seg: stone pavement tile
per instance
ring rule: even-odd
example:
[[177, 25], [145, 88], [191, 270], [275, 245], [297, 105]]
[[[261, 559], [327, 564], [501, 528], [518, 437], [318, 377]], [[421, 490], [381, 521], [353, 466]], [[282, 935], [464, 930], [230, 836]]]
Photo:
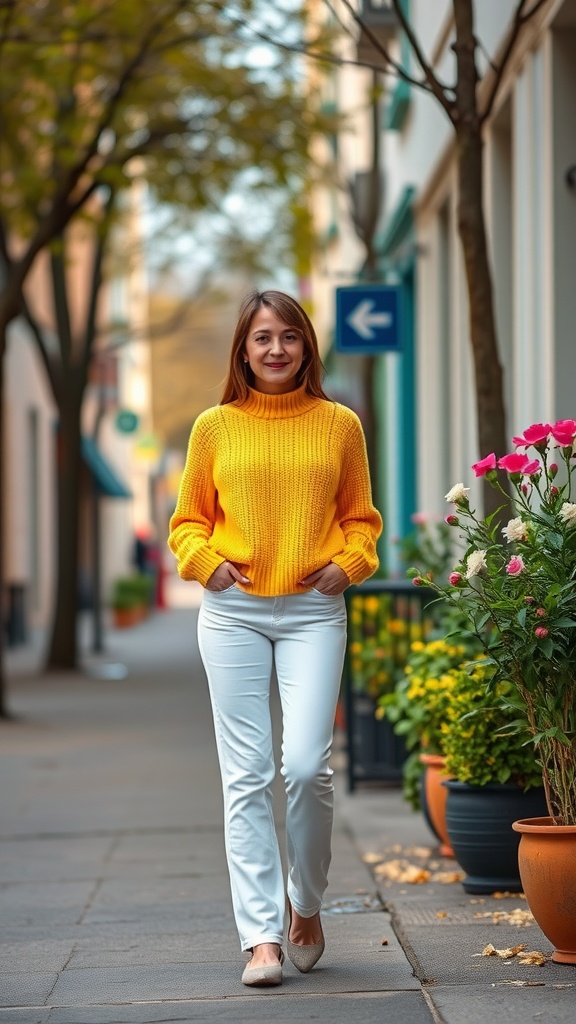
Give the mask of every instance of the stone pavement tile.
[[189, 867], [201, 866], [202, 871], [209, 873], [218, 873], [226, 869], [225, 847], [223, 829], [194, 829], [175, 833], [166, 832], [120, 835], [109, 858], [111, 864], [126, 862], [133, 866], [140, 863], [147, 865], [178, 863], [187, 863]]
[[60, 881], [86, 880], [97, 877], [100, 867], [112, 844], [112, 837], [98, 837], [48, 838], [44, 838], [5, 840], [0, 840], [0, 884], [9, 882]]
[[8, 1009], [0, 1007], [0, 1024], [48, 1024], [50, 1011], [48, 1007], [17, 1008], [13, 1007]]
[[[243, 998], [230, 998], [220, 1001], [206, 1000], [152, 1003], [137, 1005], [115, 1006], [58, 1007], [51, 1010], [48, 1024], [165, 1024], [171, 1022], [182, 1024], [210, 1024], [214, 1022], [255, 1022], [262, 1021], [266, 1024], [300, 1024], [304, 1021], [315, 1021], [324, 1024], [351, 1024], [379, 1024], [385, 1020], [393, 1024], [432, 1024], [433, 1019], [421, 994], [414, 992], [384, 992], [349, 995], [345, 994], [300, 997], [295, 994], [286, 995], [284, 986], [278, 989], [261, 991], [257, 996], [249, 995]], [[35, 1019], [23, 1020], [21, 1024], [36, 1024]], [[37, 1024], [44, 1024], [45, 1018], [40, 1018]]]
[[508, 1024], [525, 1024], [532, 1021], [544, 1021], [548, 1024], [572, 1024], [576, 1014], [576, 977], [572, 983], [568, 980], [564, 983], [571, 987], [556, 988], [547, 981], [537, 986], [519, 987], [497, 982], [494, 986], [467, 986], [465, 991], [460, 987], [435, 987], [429, 990], [434, 1004], [441, 1014], [444, 1024], [461, 1024], [465, 1020], [466, 1024], [490, 1024], [494, 1021], [504, 1021]]
[[[240, 979], [244, 958], [240, 956], [232, 963], [221, 963], [111, 968], [99, 968], [75, 970], [69, 969], [62, 972], [50, 997], [51, 1004], [83, 1006], [87, 1004], [203, 998], [221, 999], [230, 996], [246, 995], [250, 990], [242, 986]], [[300, 975], [289, 963], [286, 967], [283, 990], [298, 994], [339, 992], [420, 991], [420, 985], [413, 976], [407, 964], [384, 959], [381, 954], [367, 954], [362, 957], [344, 959], [327, 953], [319, 966], [307, 975]]]
[[230, 961], [241, 957], [239, 941], [233, 928], [229, 927], [226, 933], [206, 933], [200, 936], [195, 933], [160, 935], [156, 932], [142, 934], [141, 928], [133, 932], [108, 937], [92, 936], [78, 940], [67, 969], [86, 968], [118, 967], [130, 965], [151, 965]]
[[43, 1005], [47, 1000], [53, 988], [58, 976], [55, 972], [24, 972], [4, 974], [0, 975], [0, 1007], [26, 1007]]
[[[97, 923], [127, 922], [140, 923], [154, 921], [154, 927], [160, 921], [184, 922], [190, 920], [196, 922], [202, 919], [209, 919], [215, 928], [225, 923], [230, 926], [232, 910], [230, 898], [223, 900], [209, 894], [207, 886], [203, 892], [204, 898], [200, 898], [201, 880], [186, 879], [139, 879], [131, 884], [127, 881], [107, 881], [102, 884], [91, 906], [82, 919], [87, 927]], [[223, 880], [217, 892], [221, 896], [224, 885], [227, 896], [228, 885]]]
[[16, 925], [20, 926], [31, 924], [40, 925], [44, 923], [53, 927], [74, 923], [79, 919], [94, 887], [94, 881], [72, 882], [50, 882], [13, 883], [0, 887], [0, 917], [3, 927]]
[[482, 950], [490, 943], [499, 949], [506, 949], [524, 943], [527, 951], [537, 950], [547, 955], [552, 953], [552, 947], [536, 927], [519, 928], [506, 924], [494, 925], [492, 929], [447, 925], [432, 930], [428, 925], [405, 927], [399, 922], [399, 936], [403, 946], [411, 948], [420, 968], [417, 974], [439, 985], [472, 985], [485, 983], [489, 985], [515, 980], [538, 982], [549, 984], [576, 981], [576, 969], [549, 961], [543, 966], [521, 965], [516, 957], [506, 960], [493, 956], [481, 956]]
[[69, 939], [56, 938], [52, 930], [44, 940], [29, 940], [26, 929], [22, 929], [12, 941], [4, 941], [0, 943], [0, 973], [22, 972], [38, 972], [61, 971], [69, 959], [74, 947], [74, 942]]

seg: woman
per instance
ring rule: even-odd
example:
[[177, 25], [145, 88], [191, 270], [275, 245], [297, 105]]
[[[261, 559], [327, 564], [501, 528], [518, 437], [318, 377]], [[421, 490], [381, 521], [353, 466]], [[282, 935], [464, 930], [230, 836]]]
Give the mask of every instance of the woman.
[[287, 906], [290, 917], [287, 953], [300, 972], [310, 971], [325, 949], [319, 912], [329, 867], [333, 806], [332, 773], [328, 765], [345, 648], [346, 622], [343, 590], [373, 574], [378, 564], [374, 545], [381, 530], [381, 518], [372, 504], [364, 438], [358, 418], [348, 409], [329, 400], [321, 388], [321, 365], [314, 329], [306, 313], [293, 298], [275, 290], [250, 294], [242, 305], [233, 340], [228, 375], [221, 404], [198, 417], [192, 431], [177, 506], [170, 524], [169, 546], [177, 558], [179, 575], [203, 584], [205, 592], [198, 625], [200, 651], [208, 678], [224, 794], [226, 847], [235, 917], [243, 950], [253, 954], [241, 978], [246, 986], [282, 983], [282, 942], [286, 897], [273, 815], [271, 786], [275, 774], [269, 706], [270, 676], [275, 663], [283, 720], [282, 767], [287, 796]]

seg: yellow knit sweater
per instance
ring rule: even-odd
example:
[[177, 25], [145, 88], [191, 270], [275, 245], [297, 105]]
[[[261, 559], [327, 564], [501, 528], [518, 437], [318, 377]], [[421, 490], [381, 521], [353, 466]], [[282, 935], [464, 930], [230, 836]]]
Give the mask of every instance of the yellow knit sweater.
[[239, 588], [260, 596], [281, 596], [307, 590], [298, 581], [333, 560], [355, 584], [373, 574], [378, 564], [375, 543], [382, 529], [381, 517], [372, 504], [364, 437], [358, 417], [345, 406], [310, 396], [302, 388], [284, 395], [269, 395], [250, 390], [248, 400], [210, 408], [198, 417], [192, 431], [176, 508], [170, 522], [169, 547], [176, 556], [180, 577], [206, 584], [213, 571], [225, 560], [233, 562], [252, 583]]

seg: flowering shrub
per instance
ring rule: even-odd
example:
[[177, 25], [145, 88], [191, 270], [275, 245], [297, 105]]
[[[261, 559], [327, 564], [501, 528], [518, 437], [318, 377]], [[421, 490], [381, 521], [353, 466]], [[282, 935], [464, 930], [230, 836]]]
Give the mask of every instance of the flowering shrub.
[[419, 781], [422, 770], [418, 756], [424, 750], [428, 753], [443, 754], [445, 734], [443, 726], [447, 719], [452, 696], [453, 679], [452, 671], [468, 661], [473, 650], [469, 645], [452, 643], [445, 639], [438, 639], [425, 643], [418, 641], [413, 643], [405, 669], [393, 692], [380, 697], [376, 716], [388, 718], [394, 725], [396, 733], [404, 736], [406, 746], [410, 754], [403, 768], [405, 797], [415, 807], [419, 807]]
[[349, 621], [349, 670], [353, 691], [365, 693], [376, 701], [383, 693], [392, 691], [399, 676], [403, 671], [412, 641], [426, 636], [431, 626], [427, 619], [422, 620], [413, 618], [414, 606], [409, 600], [404, 602], [405, 607], [387, 593], [365, 595], [358, 593], [351, 598]]
[[[482, 520], [469, 505], [469, 488], [458, 482], [445, 497], [455, 508], [445, 521], [454, 528], [459, 528], [467, 546], [463, 557], [443, 585], [423, 580], [417, 568], [410, 571], [416, 586], [425, 583], [454, 604], [486, 651], [488, 662], [496, 672], [490, 685], [504, 707], [514, 714], [520, 728], [528, 727], [541, 765], [549, 810], [555, 824], [576, 824], [576, 512], [574, 474], [576, 420], [562, 420], [552, 424], [534, 424], [512, 440], [517, 450], [497, 460], [493, 453], [473, 466], [477, 477], [484, 477], [501, 492], [505, 501], [498, 513], [508, 506], [508, 496], [500, 483], [499, 472], [506, 472], [513, 491], [514, 515], [502, 529], [497, 512]], [[498, 692], [497, 685], [507, 680], [514, 684], [512, 691]]]
[[536, 761], [536, 755], [527, 730], [523, 737], [509, 731], [516, 712], [503, 708], [503, 702], [513, 691], [513, 684], [506, 682], [497, 683], [492, 689], [488, 687], [495, 669], [484, 662], [451, 670], [450, 700], [446, 710], [446, 717], [441, 726], [441, 746], [446, 759], [446, 773], [462, 782], [480, 786], [492, 783], [514, 783], [525, 789], [542, 784], [542, 772]]

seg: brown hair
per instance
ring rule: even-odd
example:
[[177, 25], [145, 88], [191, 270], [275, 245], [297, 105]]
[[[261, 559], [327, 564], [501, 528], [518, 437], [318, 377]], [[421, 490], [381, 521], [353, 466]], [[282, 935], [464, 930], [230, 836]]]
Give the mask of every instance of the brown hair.
[[238, 400], [242, 402], [248, 397], [248, 387], [253, 386], [253, 374], [248, 364], [244, 360], [243, 355], [252, 320], [257, 311], [263, 306], [272, 310], [280, 320], [301, 333], [304, 343], [304, 361], [297, 377], [297, 388], [304, 384], [307, 394], [330, 401], [323, 390], [321, 382], [323, 367], [319, 353], [317, 339], [312, 323], [303, 308], [290, 296], [277, 290], [267, 290], [263, 292], [255, 291], [246, 296], [241, 305], [238, 320], [233, 337], [228, 374], [225, 384], [221, 404], [227, 404]]

